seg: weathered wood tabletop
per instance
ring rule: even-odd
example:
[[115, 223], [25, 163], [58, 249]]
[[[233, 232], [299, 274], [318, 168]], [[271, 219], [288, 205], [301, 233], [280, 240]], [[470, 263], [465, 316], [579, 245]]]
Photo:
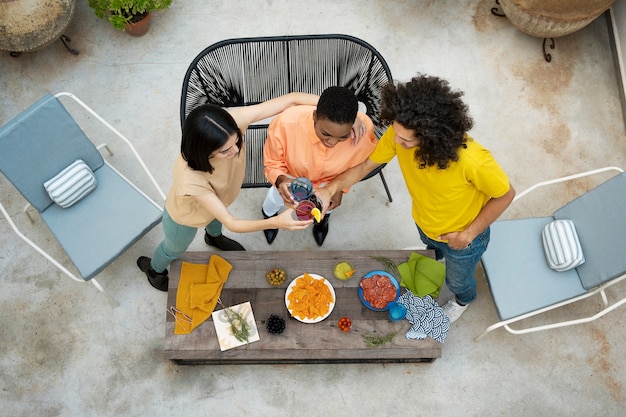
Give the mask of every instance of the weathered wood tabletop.
[[[430, 338], [419, 341], [406, 339], [404, 335], [411, 325], [407, 320], [396, 322], [389, 321], [388, 312], [371, 311], [359, 299], [357, 288], [361, 277], [372, 270], [384, 270], [382, 263], [371, 257], [386, 257], [398, 264], [407, 261], [411, 251], [432, 257], [432, 251], [386, 250], [370, 251], [291, 251], [189, 252], [171, 265], [169, 275], [168, 308], [176, 305], [176, 295], [182, 261], [203, 264], [207, 264], [211, 255], [217, 255], [227, 260], [233, 267], [221, 294], [221, 301], [228, 306], [250, 301], [261, 340], [240, 347], [224, 351], [220, 350], [214, 325], [210, 318], [187, 335], [174, 335], [174, 318], [166, 313], [165, 357], [181, 364], [339, 363], [388, 362], [431, 362], [441, 356], [441, 344]], [[319, 323], [311, 324], [302, 323], [291, 317], [286, 307], [284, 298], [286, 289], [291, 280], [305, 272], [321, 275], [331, 283], [336, 293], [335, 307], [329, 317]], [[344, 282], [334, 277], [333, 267], [340, 259], [349, 261], [357, 271], [353, 278]], [[276, 314], [286, 319], [286, 330], [280, 335], [269, 334], [265, 328], [265, 320], [272, 314]], [[287, 281], [279, 287], [272, 287], [266, 280], [266, 272], [273, 268], [280, 268], [286, 271]], [[398, 332], [391, 342], [378, 347], [368, 347], [363, 339], [364, 335], [384, 336], [393, 332]], [[337, 320], [343, 316], [349, 316], [353, 322], [350, 332], [344, 332], [337, 328]]]

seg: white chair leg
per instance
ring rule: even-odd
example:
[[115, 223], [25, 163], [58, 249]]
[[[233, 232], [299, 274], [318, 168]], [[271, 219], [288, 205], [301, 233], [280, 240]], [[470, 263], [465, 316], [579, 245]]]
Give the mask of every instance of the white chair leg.
[[98, 150], [105, 149], [109, 155], [109, 156], [113, 156], [113, 152], [110, 149], [106, 143], [103, 143], [97, 146], [97, 148]]
[[120, 306], [120, 303], [108, 292], [99, 284], [95, 278], [93, 278], [89, 281], [92, 282], [96, 288], [107, 296], [108, 298], [114, 305], [116, 307]]
[[485, 336], [490, 332], [501, 327], [506, 326], [506, 323], [504, 322], [498, 322], [486, 328], [486, 329], [484, 332], [474, 339], [475, 342], [479, 340]]
[[32, 224], [35, 220], [31, 214], [30, 215], [29, 209], [32, 207], [30, 203], [28, 203], [24, 206], [23, 211], [27, 216]]

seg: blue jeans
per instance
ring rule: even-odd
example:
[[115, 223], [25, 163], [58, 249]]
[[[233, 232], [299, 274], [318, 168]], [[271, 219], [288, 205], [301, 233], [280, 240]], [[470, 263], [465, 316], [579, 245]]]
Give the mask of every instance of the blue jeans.
[[476, 297], [476, 282], [474, 276], [474, 272], [479, 261], [487, 248], [490, 238], [490, 227], [487, 228], [473, 240], [467, 248], [460, 250], [456, 250], [449, 247], [447, 243], [434, 240], [425, 235], [421, 229], [416, 225], [421, 238], [422, 242], [426, 244], [428, 249], [435, 249], [437, 260], [445, 256], [446, 274], [446, 284], [450, 290], [456, 297], [456, 301], [463, 305], [471, 303]]
[[[194, 239], [198, 229], [197, 228], [178, 224], [172, 219], [166, 209], [163, 209], [162, 224], [165, 237], [163, 241], [158, 245], [153, 254], [151, 261], [151, 267], [158, 273], [165, 271], [170, 263], [184, 254]], [[204, 228], [210, 236], [217, 236], [221, 234], [222, 229], [222, 225], [216, 218]]]

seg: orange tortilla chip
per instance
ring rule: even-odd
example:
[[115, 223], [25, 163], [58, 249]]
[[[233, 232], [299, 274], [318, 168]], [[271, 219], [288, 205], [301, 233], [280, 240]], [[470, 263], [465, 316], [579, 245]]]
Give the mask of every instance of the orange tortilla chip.
[[332, 294], [323, 279], [317, 279], [304, 272], [303, 277], [298, 278], [292, 288], [292, 292], [288, 295], [289, 307], [292, 315], [301, 319], [308, 319], [312, 320], [327, 314], [331, 305], [334, 301]]

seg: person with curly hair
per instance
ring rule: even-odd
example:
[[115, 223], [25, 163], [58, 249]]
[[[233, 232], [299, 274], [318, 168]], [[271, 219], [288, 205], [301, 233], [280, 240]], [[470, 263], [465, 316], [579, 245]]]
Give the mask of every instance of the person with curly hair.
[[447, 286], [456, 297], [443, 307], [451, 323], [457, 320], [476, 297], [475, 269], [488, 244], [490, 236], [489, 226], [500, 216], [513, 200], [515, 192], [507, 176], [490, 152], [466, 133], [474, 126], [468, 107], [462, 100], [463, 92], [452, 90], [447, 81], [436, 77], [419, 74], [406, 83], [390, 84], [383, 88], [381, 119], [389, 123], [389, 128], [380, 139], [375, 150], [365, 162], [349, 170], [315, 192], [325, 208], [330, 197], [334, 192], [356, 183], [367, 173], [396, 156], [412, 202], [412, 215], [423, 243], [430, 249], [434, 249], [437, 259], [445, 258]]

